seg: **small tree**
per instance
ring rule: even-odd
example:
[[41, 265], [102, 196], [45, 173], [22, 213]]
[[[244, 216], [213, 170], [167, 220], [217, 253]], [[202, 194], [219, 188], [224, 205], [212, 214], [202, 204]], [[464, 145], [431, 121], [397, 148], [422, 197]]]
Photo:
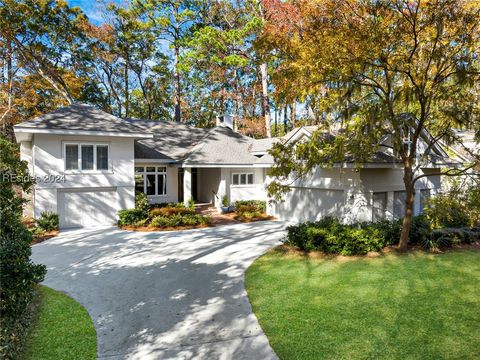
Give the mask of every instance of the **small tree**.
[[12, 358], [23, 336], [24, 324], [26, 310], [32, 299], [34, 286], [43, 280], [46, 270], [44, 266], [33, 264], [30, 260], [32, 235], [21, 222], [22, 206], [25, 201], [16, 194], [15, 186], [24, 191], [29, 191], [33, 182], [29, 179], [26, 162], [20, 160], [16, 146], [4, 138], [0, 138], [0, 317], [1, 321], [0, 342], [0, 349], [6, 358]]
[[[276, 145], [272, 152], [276, 160], [272, 173], [276, 178], [269, 188], [271, 195], [278, 195], [289, 190], [284, 181], [293, 173], [303, 176], [316, 166], [323, 166], [351, 159], [360, 164], [373, 156], [386, 136], [390, 137], [392, 152], [403, 167], [406, 195], [405, 212], [399, 248], [407, 247], [413, 210], [415, 183], [427, 174], [419, 172], [420, 168], [430, 161], [429, 154], [437, 144], [462, 145], [462, 139], [453, 132], [451, 128], [479, 129], [479, 81], [480, 7], [477, 2], [457, 0], [422, 1], [398, 0], [368, 1], [344, 0], [290, 2], [288, 11], [279, 11], [275, 1], [270, 1], [270, 25], [264, 35], [266, 46], [275, 48], [282, 63], [276, 78], [288, 77], [291, 81], [276, 81], [275, 86], [284, 93], [289, 92], [295, 97], [303, 99], [307, 96], [315, 99], [320, 128], [311, 140], [295, 148], [280, 144]], [[456, 175], [473, 167], [473, 163], [461, 169], [445, 170], [443, 174]], [[421, 140], [425, 141], [427, 149], [421, 153], [416, 153]], [[331, 133], [334, 127], [336, 136], [322, 136]], [[295, 159], [299, 156], [304, 160], [300, 163]]]

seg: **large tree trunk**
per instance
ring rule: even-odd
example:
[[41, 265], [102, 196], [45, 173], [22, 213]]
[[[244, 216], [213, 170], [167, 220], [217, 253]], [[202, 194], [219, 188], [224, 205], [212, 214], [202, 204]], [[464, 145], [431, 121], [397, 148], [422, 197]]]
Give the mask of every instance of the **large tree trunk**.
[[[294, 100], [291, 105], [290, 110], [291, 110], [290, 117], [290, 124], [292, 129], [295, 128], [296, 114], [296, 100]], [[287, 132], [285, 129], [285, 133]]]
[[125, 99], [125, 117], [128, 117], [129, 115], [129, 75], [128, 56], [125, 60], [124, 73], [124, 85], [125, 95], [124, 93]]
[[271, 138], [271, 120], [269, 100], [268, 93], [268, 87], [267, 68], [267, 64], [263, 62], [260, 66], [260, 70], [262, 87], [262, 115], [264, 116], [266, 133], [267, 137]]
[[406, 250], [408, 244], [411, 225], [412, 220], [413, 216], [413, 210], [415, 194], [412, 169], [410, 164], [406, 164], [404, 167], [404, 176], [403, 178], [406, 191], [405, 210], [399, 244], [399, 250]]
[[178, 67], [179, 57], [179, 49], [177, 44], [175, 44], [175, 59], [174, 70], [175, 92], [175, 121], [179, 123], [182, 119], [181, 118], [181, 90], [180, 75]]
[[283, 133], [286, 134], [288, 130], [288, 105], [285, 105], [284, 112], [283, 129]]

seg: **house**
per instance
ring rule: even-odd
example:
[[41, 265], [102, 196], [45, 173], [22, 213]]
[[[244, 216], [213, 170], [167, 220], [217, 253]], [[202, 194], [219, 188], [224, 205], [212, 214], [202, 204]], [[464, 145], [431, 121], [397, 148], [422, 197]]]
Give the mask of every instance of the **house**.
[[[151, 203], [174, 202], [187, 202], [191, 199], [220, 208], [224, 194], [232, 202], [249, 199], [268, 200], [265, 187], [269, 180], [268, 170], [274, 162], [268, 151], [275, 141], [295, 142], [311, 135], [315, 129], [311, 127], [298, 127], [282, 138], [256, 140], [236, 132], [229, 117], [220, 118], [216, 127], [209, 129], [194, 128], [187, 125], [162, 121], [150, 121], [135, 119], [121, 119], [89, 105], [76, 103], [15, 126], [14, 131], [21, 150], [21, 158], [28, 161], [30, 171], [36, 180], [30, 208], [25, 211], [36, 217], [46, 210], [58, 213], [61, 228], [84, 226], [110, 225], [116, 222], [118, 210], [134, 207], [135, 190], [146, 193]], [[276, 217], [295, 221], [314, 220], [327, 215], [338, 216], [346, 221], [361, 220], [367, 221], [402, 215], [404, 195], [401, 167], [386, 150], [359, 170], [351, 164], [318, 169], [307, 178], [293, 183], [292, 189], [283, 202], [269, 204], [268, 212]], [[420, 170], [431, 175], [418, 182], [415, 212], [421, 211], [421, 200], [440, 189], [439, 168], [452, 163], [441, 148], [434, 148], [434, 160]]]

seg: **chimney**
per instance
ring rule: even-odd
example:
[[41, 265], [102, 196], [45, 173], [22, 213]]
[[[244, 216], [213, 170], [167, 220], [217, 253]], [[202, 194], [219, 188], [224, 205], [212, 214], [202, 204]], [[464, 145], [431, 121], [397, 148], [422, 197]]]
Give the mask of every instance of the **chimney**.
[[236, 123], [236, 117], [235, 115], [227, 114], [223, 114], [225, 115], [217, 116], [216, 119], [216, 126], [220, 126], [227, 127], [235, 131], [236, 131], [237, 124]]

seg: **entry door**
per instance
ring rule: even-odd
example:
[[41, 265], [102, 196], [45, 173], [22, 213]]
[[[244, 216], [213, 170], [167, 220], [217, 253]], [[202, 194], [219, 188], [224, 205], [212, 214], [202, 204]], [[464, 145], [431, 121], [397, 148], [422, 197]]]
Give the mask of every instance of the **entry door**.
[[183, 168], [179, 168], [178, 171], [178, 202], [183, 202], [184, 200], [184, 170]]

